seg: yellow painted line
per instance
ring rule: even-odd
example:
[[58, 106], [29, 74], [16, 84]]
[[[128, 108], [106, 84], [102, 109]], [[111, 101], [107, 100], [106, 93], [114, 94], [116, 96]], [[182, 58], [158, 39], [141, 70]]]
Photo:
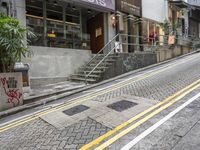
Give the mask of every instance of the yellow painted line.
[[200, 86], [200, 84], [199, 84], [195, 86], [179, 96], [165, 105], [161, 107], [158, 109], [157, 109], [150, 114], [139, 121], [126, 129], [121, 132], [110, 139], [96, 148], [94, 149], [97, 150], [102, 150], [104, 149], [116, 141], [120, 138], [124, 136], [130, 132], [134, 129], [136, 128], [150, 119], [164, 110], [173, 104], [178, 101], [192, 91]]
[[[4, 131], [8, 130], [12, 128], [23, 124], [33, 120], [50, 113], [59, 110], [69, 107], [72, 107], [82, 102], [95, 98], [99, 96], [110, 92], [118, 89], [124, 87], [133, 83], [155, 75], [160, 73], [164, 71], [174, 67], [180, 64], [186, 62], [184, 61], [185, 62], [180, 62], [180, 63], [165, 67], [163, 69], [153, 72], [151, 70], [149, 74], [145, 73], [144, 74], [141, 78], [140, 76], [137, 80], [137, 76], [134, 77], [116, 84], [108, 87], [97, 92], [90, 94], [85, 95], [71, 100], [68, 102], [52, 108], [50, 108], [41, 112], [35, 113], [30, 115], [30, 116], [19, 119], [4, 125], [0, 127], [0, 133]], [[188, 60], [192, 59], [193, 58], [189, 58]], [[145, 75], [146, 74], [148, 75]]]
[[148, 113], [159, 107], [164, 104], [168, 102], [182, 93], [187, 90], [194, 86], [200, 82], [200, 79], [199, 79], [188, 86], [184, 88], [172, 95], [167, 98], [161, 102], [153, 106], [138, 114], [132, 118], [127, 121], [123, 123], [111, 130], [99, 137], [87, 144], [80, 148], [80, 150], [86, 150], [94, 146], [99, 144], [102, 141], [113, 134], [125, 127], [131, 123], [135, 121], [143, 116]]
[[[172, 67], [173, 66], [166, 68], [165, 68], [161, 70], [154, 72], [139, 78], [135, 80], [131, 79], [121, 82], [119, 84], [112, 86], [108, 89], [107, 88], [103, 89], [101, 90], [103, 91], [98, 91], [98, 92], [91, 95], [88, 95], [81, 97], [76, 98], [72, 100], [68, 103], [62, 104], [53, 108], [51, 108], [47, 110], [41, 111], [43, 112], [36, 113], [30, 116], [14, 121], [1, 127], [0, 128], [0, 133], [9, 129], [28, 122], [33, 120], [50, 113], [67, 107], [71, 107], [78, 104], [79, 103], [95, 98], [98, 96], [105, 94], [110, 92], [128, 85], [133, 83], [155, 75], [168, 69]], [[131, 81], [132, 80], [134, 81]]]

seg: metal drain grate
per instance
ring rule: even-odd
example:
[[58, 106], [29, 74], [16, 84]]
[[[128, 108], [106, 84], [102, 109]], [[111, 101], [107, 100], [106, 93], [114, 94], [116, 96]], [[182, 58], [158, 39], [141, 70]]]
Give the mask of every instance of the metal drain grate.
[[107, 107], [119, 112], [121, 112], [128, 109], [137, 105], [138, 104], [130, 101], [125, 100], [121, 100], [121, 101], [116, 102], [109, 105]]
[[80, 105], [73, 107], [62, 112], [70, 116], [72, 116], [76, 114], [80, 113], [90, 108], [84, 105]]

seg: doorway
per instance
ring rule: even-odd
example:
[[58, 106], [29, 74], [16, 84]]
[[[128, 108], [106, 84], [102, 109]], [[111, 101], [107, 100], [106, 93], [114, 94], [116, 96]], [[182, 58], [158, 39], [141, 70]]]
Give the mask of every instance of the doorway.
[[87, 29], [88, 33], [90, 36], [90, 45], [92, 53], [96, 54], [97, 53], [103, 48], [104, 44], [104, 20], [103, 13], [98, 13], [87, 21]]

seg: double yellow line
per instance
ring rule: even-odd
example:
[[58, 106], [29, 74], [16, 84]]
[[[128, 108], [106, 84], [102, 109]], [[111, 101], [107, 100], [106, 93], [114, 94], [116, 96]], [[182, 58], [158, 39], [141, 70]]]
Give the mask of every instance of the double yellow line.
[[[10, 129], [12, 128], [23, 124], [36, 119], [40, 117], [55, 111], [60, 110], [66, 108], [72, 107], [85, 101], [90, 100], [97, 97], [102, 95], [116, 90], [131, 84], [133, 83], [155, 75], [160, 73], [166, 70], [170, 70], [169, 69], [181, 64], [181, 63], [185, 63], [185, 61], [169, 66], [169, 64], [166, 68], [166, 66], [161, 69], [157, 71], [151, 71], [146, 75], [141, 76], [143, 77], [137, 77], [137, 76], [121, 82], [114, 85], [112, 85], [106, 88], [96, 92], [81, 96], [77, 98], [72, 99], [69, 101], [54, 107], [40, 111], [25, 117], [15, 120], [5, 124], [5, 125], [0, 126], [0, 133]], [[193, 58], [190, 58], [186, 60], [190, 60]]]
[[[80, 148], [80, 150], [87, 150], [98, 145], [99, 145], [95, 150], [102, 150], [104, 149], [113, 143], [117, 140], [131, 131], [156, 115], [173, 104], [179, 100], [192, 91], [200, 86], [200, 79], [179, 91], [171, 96], [167, 98], [163, 101], [153, 106], [142, 112], [125, 122], [118, 126], [101, 136], [87, 144]], [[126, 129], [115, 135], [111, 138], [107, 140], [107, 141], [100, 145], [99, 144], [104, 140], [112, 135], [116, 133], [140, 118], [143, 118]]]
[[136, 82], [152, 76], [153, 76], [173, 67], [177, 65], [172, 65], [172, 66], [162, 69], [158, 71], [152, 72], [137, 79], [136, 77], [131, 78], [127, 80], [121, 82], [115, 85], [113, 85], [107, 88], [103, 89], [100, 91], [90, 94], [85, 95], [71, 100], [63, 104], [61, 104], [52, 108], [47, 109], [40, 112], [35, 113], [29, 116], [25, 117], [22, 118], [11, 122], [0, 127], [0, 133], [7, 130], [12, 128], [23, 124], [36, 119], [40, 117], [55, 111], [70, 107], [72, 107], [80, 103], [85, 101], [90, 100], [99, 96], [116, 90], [131, 84], [134, 82]]

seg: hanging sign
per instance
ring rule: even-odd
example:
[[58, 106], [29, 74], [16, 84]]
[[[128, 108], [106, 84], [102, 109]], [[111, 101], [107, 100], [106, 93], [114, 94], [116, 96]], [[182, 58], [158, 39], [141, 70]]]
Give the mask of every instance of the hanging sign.
[[86, 4], [91, 6], [92, 4], [93, 7], [98, 9], [99, 7], [99, 9], [108, 10], [114, 11], [115, 9], [115, 4], [114, 0], [75, 0], [75, 1]]

